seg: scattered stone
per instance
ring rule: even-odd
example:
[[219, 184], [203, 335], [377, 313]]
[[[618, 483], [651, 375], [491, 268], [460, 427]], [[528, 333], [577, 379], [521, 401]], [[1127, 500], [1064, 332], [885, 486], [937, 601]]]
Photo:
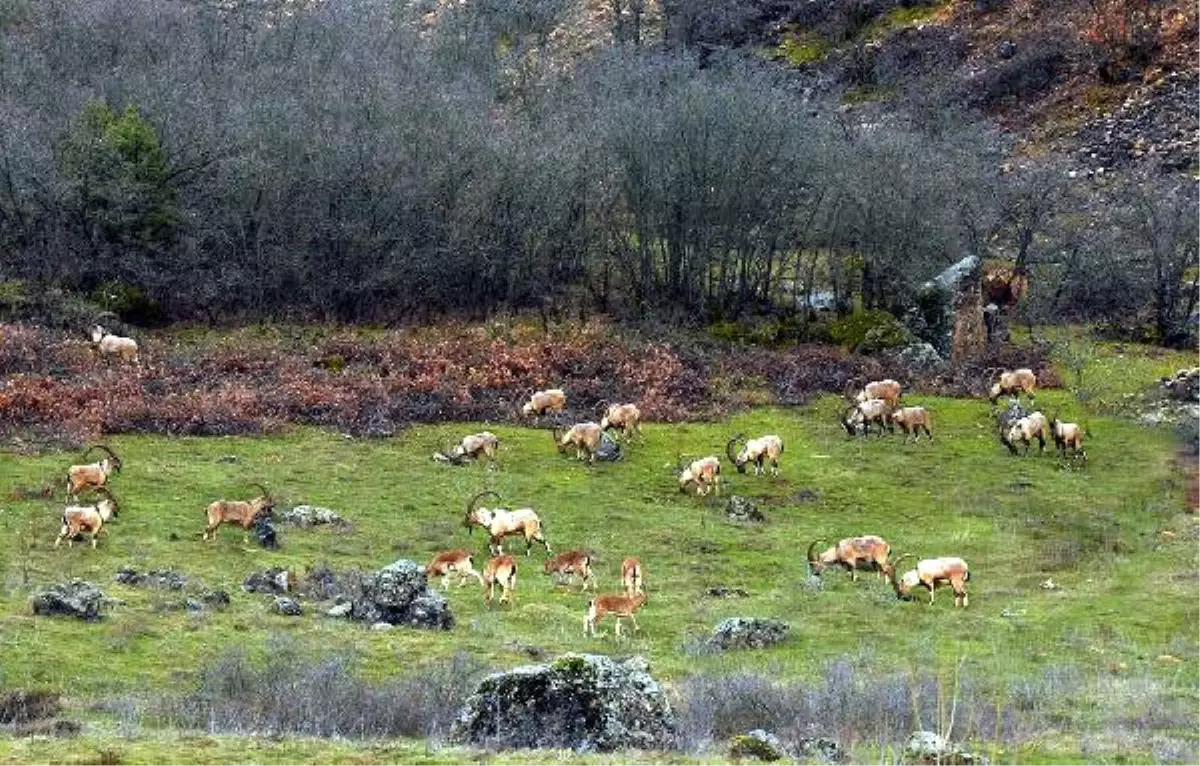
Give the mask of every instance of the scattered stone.
[[202, 592], [199, 596], [201, 603], [210, 607], [218, 609], [223, 609], [229, 606], [231, 602], [229, 593], [223, 590], [211, 590]]
[[802, 488], [791, 495], [791, 502], [799, 504], [816, 502], [821, 498], [818, 491], [807, 488]]
[[707, 641], [712, 647], [721, 651], [749, 648], [754, 649], [762, 648], [779, 643], [786, 639], [790, 628], [785, 622], [771, 619], [744, 617], [734, 617], [723, 620], [716, 626]]
[[253, 532], [256, 540], [261, 547], [273, 550], [279, 548], [278, 536], [277, 531], [272, 521], [264, 516], [260, 516], [254, 521]]
[[231, 455], [224, 455], [218, 458], [216, 462], [223, 464], [233, 464], [239, 462], [239, 457], [235, 455], [229, 454]]
[[363, 578], [359, 597], [354, 600], [351, 615], [353, 619], [372, 623], [385, 622], [395, 625], [406, 625], [411, 627], [449, 630], [455, 623], [447, 601], [443, 596], [428, 590], [424, 567], [408, 559], [400, 559], [392, 564]]
[[741, 588], [721, 586], [715, 586], [706, 589], [706, 595], [716, 598], [741, 598], [748, 597], [749, 593], [745, 590]]
[[244, 580], [242, 587], [244, 591], [254, 593], [264, 593], [272, 595], [278, 595], [290, 592], [296, 583], [295, 576], [288, 570], [281, 567], [273, 567], [266, 570], [252, 573]]
[[1060, 587], [1051, 579], [1049, 578], [1041, 583], [1040, 582], [1040, 587], [1044, 590], [1056, 590]]
[[606, 656], [574, 653], [563, 656], [548, 664], [524, 666], [485, 677], [465, 703], [451, 729], [450, 741], [494, 749], [544, 748], [569, 749], [579, 752], [601, 752], [668, 749], [674, 738], [675, 722], [666, 696], [658, 682], [649, 674], [647, 662], [639, 656], [618, 662]]
[[185, 599], [184, 606], [185, 610], [191, 612], [201, 612], [205, 610], [205, 605], [201, 602], [192, 598]]
[[278, 514], [279, 521], [302, 527], [309, 527], [321, 525], [329, 525], [339, 527], [348, 527], [349, 523], [342, 517], [331, 509], [309, 505], [299, 505]]
[[99, 620], [101, 616], [99, 612], [104, 594], [92, 583], [79, 579], [74, 579], [67, 583], [59, 583], [35, 594], [30, 598], [32, 611], [36, 615], [66, 615], [89, 621]]
[[301, 606], [292, 598], [281, 596], [276, 596], [274, 600], [274, 607], [275, 611], [284, 616], [301, 616], [303, 613]]
[[728, 517], [732, 520], [740, 522], [761, 522], [765, 521], [765, 517], [753, 502], [741, 496], [735, 495], [729, 497], [726, 506], [726, 512]]
[[802, 738], [797, 745], [797, 755], [807, 760], [817, 759], [824, 763], [842, 763], [849, 759], [847, 755], [841, 748], [839, 744], [834, 740], [823, 737]]
[[136, 569], [127, 566], [120, 569], [114, 577], [115, 582], [134, 587], [147, 586], [170, 590], [182, 590], [187, 582], [186, 576], [173, 570], [151, 570], [140, 574]]
[[327, 616], [335, 618], [345, 618], [349, 616], [352, 610], [353, 606], [352, 602], [341, 602], [328, 609], [326, 613]]
[[925, 731], [918, 731], [911, 734], [904, 747], [904, 761], [910, 763], [966, 766], [983, 765], [988, 763], [987, 759], [969, 752], [949, 743], [942, 737], [933, 732]]
[[760, 729], [755, 729], [745, 734], [734, 736], [729, 742], [729, 755], [731, 759], [753, 758], [766, 762], [772, 762], [780, 760], [786, 757], [786, 753], [780, 741], [775, 735]]

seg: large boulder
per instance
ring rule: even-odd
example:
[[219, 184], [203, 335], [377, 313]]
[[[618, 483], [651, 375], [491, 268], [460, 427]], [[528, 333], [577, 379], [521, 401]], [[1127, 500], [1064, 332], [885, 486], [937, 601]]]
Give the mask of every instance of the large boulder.
[[936, 733], [928, 731], [916, 731], [911, 734], [905, 745], [903, 754], [905, 763], [928, 764], [941, 764], [963, 766], [985, 765], [989, 762], [985, 757], [966, 751], [959, 746], [951, 743]]
[[282, 522], [302, 527], [309, 527], [321, 525], [328, 525], [336, 527], [348, 527], [349, 523], [333, 510], [323, 507], [308, 505], [299, 505], [277, 514], [277, 518]]
[[354, 619], [371, 623], [385, 622], [394, 625], [449, 630], [455, 624], [447, 600], [442, 596], [429, 590], [424, 567], [410, 560], [400, 559], [390, 565], [362, 578], [359, 595], [354, 601], [350, 616]]
[[772, 619], [745, 617], [734, 617], [724, 620], [716, 626], [707, 641], [710, 647], [721, 651], [746, 648], [762, 648], [785, 641], [790, 628], [787, 623]]
[[266, 570], [252, 573], [245, 578], [242, 585], [243, 590], [247, 592], [275, 595], [291, 592], [294, 588], [296, 581], [295, 575], [285, 568], [279, 567], [271, 567]]
[[533, 748], [569, 749], [582, 752], [669, 748], [674, 738], [675, 721], [666, 696], [658, 682], [649, 674], [647, 662], [639, 656], [619, 662], [605, 656], [586, 654], [567, 654], [546, 665], [524, 666], [486, 677], [465, 703], [451, 729], [451, 740], [475, 746], [504, 749]]
[[36, 615], [66, 615], [89, 621], [100, 620], [100, 608], [104, 595], [95, 584], [79, 579], [74, 579], [67, 583], [56, 584], [47, 589], [34, 594], [30, 599], [32, 611]]

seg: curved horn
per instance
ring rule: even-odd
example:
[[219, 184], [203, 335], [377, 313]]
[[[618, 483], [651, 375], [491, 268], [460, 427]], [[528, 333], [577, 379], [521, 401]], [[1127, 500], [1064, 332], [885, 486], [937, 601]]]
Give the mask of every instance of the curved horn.
[[272, 499], [270, 493], [262, 484], [254, 482], [250, 482], [247, 486], [256, 487], [260, 491], [262, 496], [266, 497], [268, 500]]
[[737, 455], [734, 450], [735, 443], [745, 435], [740, 433], [728, 441], [726, 447], [726, 451], [729, 458], [732, 463], [737, 464]]
[[94, 449], [100, 449], [104, 451], [112, 458], [119, 463], [120, 459], [113, 450], [106, 445], [101, 443], [97, 443], [88, 447], [84, 454], [84, 459]]
[[475, 503], [482, 497], [490, 495], [499, 499], [500, 495], [494, 491], [488, 490], [476, 494], [469, 500], [466, 506], [466, 515], [469, 517], [476, 509]]
[[816, 561], [816, 557], [814, 555], [814, 551], [818, 544], [825, 541], [823, 538], [816, 538], [810, 545], [807, 551], [806, 558], [810, 563]]
[[606, 399], [599, 399], [595, 405], [601, 412], [606, 413], [611, 406], [611, 403]]

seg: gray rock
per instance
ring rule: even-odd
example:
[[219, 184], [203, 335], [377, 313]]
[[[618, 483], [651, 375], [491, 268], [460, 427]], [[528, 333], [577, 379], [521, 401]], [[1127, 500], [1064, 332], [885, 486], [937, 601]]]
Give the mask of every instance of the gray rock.
[[942, 764], [962, 766], [970, 766], [988, 764], [987, 759], [964, 750], [948, 742], [937, 733], [926, 731], [916, 731], [911, 734], [904, 747], [904, 760], [909, 763], [932, 764]]
[[658, 682], [649, 674], [646, 661], [637, 656], [620, 662], [601, 655], [567, 654], [548, 664], [524, 666], [486, 677], [465, 703], [451, 729], [451, 741], [482, 747], [505, 749], [530, 748], [561, 748], [582, 752], [669, 748], [674, 739], [675, 722], [666, 696]]
[[765, 521], [765, 517], [758, 509], [755, 504], [746, 498], [736, 495], [731, 495], [726, 504], [726, 512], [729, 518], [735, 521], [744, 522], [761, 522]]
[[254, 521], [253, 530], [255, 539], [261, 547], [268, 549], [279, 549], [278, 534], [275, 525], [269, 518], [264, 517], [260, 517]]
[[36, 615], [66, 615], [89, 621], [99, 620], [101, 603], [105, 596], [94, 584], [80, 579], [74, 579], [67, 583], [56, 584], [47, 589], [34, 594], [30, 599], [32, 611]]
[[342, 602], [335, 605], [326, 611], [326, 616], [337, 618], [345, 618], [349, 616], [352, 610], [353, 604], [350, 602]]
[[362, 578], [359, 597], [354, 600], [351, 612], [352, 619], [371, 623], [384, 622], [391, 624], [421, 628], [449, 630], [455, 624], [447, 600], [442, 596], [428, 589], [424, 567], [408, 559], [401, 559], [386, 567]]
[[714, 648], [723, 651], [732, 649], [753, 648], [761, 648], [779, 643], [786, 639], [790, 628], [785, 622], [771, 619], [744, 617], [735, 617], [724, 620], [715, 627], [712, 634], [707, 640], [708, 644]]
[[619, 443], [606, 432], [602, 432], [601, 441], [597, 448], [595, 455], [596, 460], [608, 462], [614, 462], [622, 459], [622, 451]]
[[294, 599], [283, 596], [276, 596], [274, 600], [273, 606], [276, 612], [285, 616], [300, 616], [304, 613], [301, 607]]
[[202, 592], [199, 596], [199, 600], [204, 604], [210, 607], [218, 609], [223, 609], [229, 606], [231, 602], [229, 593], [223, 590], [216, 589]]
[[241, 586], [247, 592], [277, 595], [290, 592], [295, 582], [295, 576], [289, 571], [281, 567], [274, 567], [248, 575]]
[[934, 346], [927, 342], [918, 342], [906, 346], [896, 353], [896, 359], [911, 369], [923, 372], [932, 372], [940, 369], [945, 366], [945, 361], [938, 353]]
[[778, 738], [773, 734], [760, 729], [755, 729], [745, 734], [736, 736], [731, 739], [729, 745], [729, 755], [731, 759], [754, 758], [761, 761], [768, 762], [777, 761], [787, 757], [787, 752]]
[[714, 586], [707, 589], [705, 595], [716, 598], [741, 598], [748, 597], [749, 593], [744, 589], [735, 587], [719, 586]]
[[191, 598], [185, 599], [184, 606], [185, 610], [191, 612], [201, 612], [205, 610], [205, 605], [201, 601]]
[[280, 521], [302, 527], [310, 527], [320, 525], [328, 525], [340, 527], [349, 526], [348, 522], [342, 517], [331, 509], [309, 505], [298, 505], [289, 510], [277, 514]]
[[817, 759], [821, 762], [828, 763], [841, 763], [848, 760], [848, 754], [841, 749], [837, 741], [823, 737], [801, 738], [796, 747], [796, 755], [806, 760]]
[[113, 578], [116, 582], [134, 587], [147, 586], [171, 590], [182, 590], [187, 582], [186, 576], [173, 570], [150, 570], [144, 573], [140, 573], [131, 567], [122, 567]]
[[372, 624], [371, 627], [373, 630], [380, 631], [392, 630], [395, 626], [388, 622], [380, 621]]

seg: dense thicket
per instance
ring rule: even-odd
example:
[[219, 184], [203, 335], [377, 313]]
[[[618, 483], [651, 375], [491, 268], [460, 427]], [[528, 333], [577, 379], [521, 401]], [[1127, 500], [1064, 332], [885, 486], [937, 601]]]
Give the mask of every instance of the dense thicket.
[[[1000, 174], [999, 138], [956, 118], [865, 120], [832, 104], [806, 100], [774, 70], [749, 58], [714, 54], [708, 39], [737, 20], [710, 2], [667, 2], [664, 18], [645, 16], [644, 2], [612, 3], [624, 12], [584, 51], [572, 37], [580, 4], [563, 0], [420, 5], [380, 0], [316, 3], [192, 0], [3, 0], [0, 4], [0, 277], [88, 292], [143, 290], [172, 317], [296, 317], [380, 322], [446, 312], [480, 316], [497, 310], [604, 311], [620, 315], [735, 316], [828, 288], [843, 310], [858, 296], [867, 307], [903, 307], [916, 285], [966, 252], [1025, 255], [1055, 265], [1040, 306], [1086, 315], [1150, 306], [1171, 326], [1192, 310], [1180, 281], [1196, 250], [1179, 216], [1190, 198], [1145, 188], [1125, 210], [1145, 231], [1126, 226], [1119, 249], [1100, 236], [1087, 241], [1088, 219], [1031, 173]], [[1097, 260], [1122, 275], [1119, 292], [1092, 278]]]

